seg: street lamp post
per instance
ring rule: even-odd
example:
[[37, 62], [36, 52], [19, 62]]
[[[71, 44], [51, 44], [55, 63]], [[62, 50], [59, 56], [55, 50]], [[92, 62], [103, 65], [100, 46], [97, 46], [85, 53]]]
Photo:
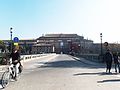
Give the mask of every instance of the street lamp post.
[[13, 44], [12, 37], [12, 32], [13, 34], [12, 30], [13, 28], [11, 26], [10, 31], [10, 37], [11, 43], [10, 52], [12, 52], [12, 42]]
[[102, 45], [102, 33], [100, 33], [101, 45], [101, 56], [103, 54]]

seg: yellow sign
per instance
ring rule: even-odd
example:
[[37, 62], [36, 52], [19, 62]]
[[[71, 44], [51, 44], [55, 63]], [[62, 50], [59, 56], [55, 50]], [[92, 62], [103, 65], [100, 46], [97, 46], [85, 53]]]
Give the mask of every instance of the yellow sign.
[[18, 46], [18, 43], [14, 43], [15, 46]]

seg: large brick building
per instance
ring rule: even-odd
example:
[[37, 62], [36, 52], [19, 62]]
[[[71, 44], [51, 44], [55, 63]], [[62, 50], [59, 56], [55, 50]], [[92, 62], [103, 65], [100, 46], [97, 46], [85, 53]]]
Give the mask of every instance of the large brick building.
[[61, 53], [66, 53], [66, 54], [70, 52], [72, 52], [79, 53], [77, 52], [83, 53], [88, 52], [88, 49], [92, 46], [93, 42], [92, 40], [87, 40], [83, 38], [85, 37], [81, 36], [80, 36], [76, 34], [47, 34], [42, 36], [38, 38], [37, 39], [37, 43], [32, 46], [32, 52], [35, 53], [49, 53], [56, 52], [54, 53], [59, 53], [63, 52]]

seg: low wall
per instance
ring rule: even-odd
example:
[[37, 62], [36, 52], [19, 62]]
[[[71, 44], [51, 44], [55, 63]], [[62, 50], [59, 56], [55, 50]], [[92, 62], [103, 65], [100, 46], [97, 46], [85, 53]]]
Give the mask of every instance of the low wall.
[[[41, 54], [27, 55], [21, 55], [20, 59], [21, 57], [21, 64], [25, 64], [23, 63], [25, 62], [36, 59], [44, 58], [49, 57], [54, 55], [56, 53], [49, 53], [45, 54]], [[7, 66], [8, 66], [6, 62], [5, 64], [0, 64], [0, 72], [4, 72], [5, 71]]]
[[98, 62], [102, 62], [102, 60], [99, 55], [100, 54], [78, 54], [77, 57], [81, 57], [91, 61]]
[[[46, 53], [48, 54], [38, 54], [26, 55], [21, 55], [20, 60], [21, 58], [21, 61], [25, 62], [30, 60], [37, 59], [38, 59], [44, 56], [50, 55], [50, 53]], [[1, 56], [0, 57], [0, 63], [1, 65], [5, 65], [9, 63], [9, 58], [5, 58]]]
[[27, 61], [28, 60], [37, 59], [43, 56], [50, 55], [48, 54], [36, 54], [32, 55], [21, 55], [20, 59], [21, 57], [21, 60]]

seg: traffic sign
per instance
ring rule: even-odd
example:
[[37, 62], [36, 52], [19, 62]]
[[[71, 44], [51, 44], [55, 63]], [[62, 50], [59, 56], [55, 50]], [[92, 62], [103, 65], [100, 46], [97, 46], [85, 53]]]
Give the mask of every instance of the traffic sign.
[[13, 41], [15, 42], [19, 42], [19, 38], [18, 37], [14, 37]]
[[18, 46], [18, 43], [14, 43], [15, 46]]

